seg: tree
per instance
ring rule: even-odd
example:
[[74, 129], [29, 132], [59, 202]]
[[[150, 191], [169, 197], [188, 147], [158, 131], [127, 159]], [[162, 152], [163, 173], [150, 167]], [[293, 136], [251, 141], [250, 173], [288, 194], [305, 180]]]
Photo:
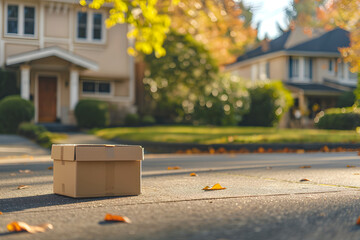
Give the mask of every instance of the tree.
[[[109, 17], [105, 22], [107, 27], [113, 26], [116, 24], [128, 23], [132, 28], [127, 35], [130, 38], [135, 38], [135, 49], [131, 47], [128, 48], [128, 53], [134, 55], [138, 52], [146, 54], [150, 54], [154, 51], [156, 57], [164, 56], [166, 53], [162, 46], [170, 26], [170, 18], [166, 13], [165, 9], [173, 4], [176, 4], [177, 0], [162, 1], [163, 7], [158, 11], [157, 0], [134, 0], [130, 1], [124, 0], [93, 0], [88, 6], [91, 8], [98, 9], [106, 4], [111, 4], [111, 8], [109, 12]], [[80, 4], [84, 6], [88, 5], [86, 0], [80, 0]]]
[[256, 39], [257, 31], [251, 27], [252, 16], [251, 9], [239, 2], [232, 0], [182, 0], [179, 4], [169, 9], [169, 14], [171, 18], [171, 24], [172, 28], [183, 34], [187, 33], [192, 35], [198, 41], [203, 43], [220, 65], [233, 62], [239, 54], [243, 53], [246, 46], [253, 43]]
[[156, 58], [155, 54], [146, 55], [144, 58], [147, 68], [145, 75], [144, 82], [148, 100], [146, 102], [154, 104], [148, 108], [155, 116], [158, 122], [172, 122], [183, 121], [187, 115], [193, 112], [194, 108], [194, 102], [197, 101], [198, 97], [204, 93], [207, 86], [216, 78], [218, 71], [217, 65], [203, 45], [194, 40], [190, 34], [179, 34], [172, 30], [164, 43], [164, 47], [167, 53], [163, 58]]

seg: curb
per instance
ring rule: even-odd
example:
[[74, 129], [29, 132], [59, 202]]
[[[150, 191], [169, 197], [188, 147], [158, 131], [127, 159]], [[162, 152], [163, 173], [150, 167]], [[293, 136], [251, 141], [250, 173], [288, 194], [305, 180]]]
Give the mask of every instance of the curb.
[[158, 142], [136, 141], [127, 141], [120, 139], [116, 138], [111, 140], [120, 144], [140, 145], [144, 147], [146, 153], [185, 153], [190, 150], [192, 150], [192, 153], [209, 152], [214, 151], [212, 152], [222, 153], [230, 151], [236, 151], [240, 153], [257, 152], [257, 153], [282, 151], [283, 152], [296, 152], [297, 150], [330, 152], [331, 151], [360, 151], [360, 143], [275, 143], [253, 144], [208, 144], [186, 143], [170, 143]]

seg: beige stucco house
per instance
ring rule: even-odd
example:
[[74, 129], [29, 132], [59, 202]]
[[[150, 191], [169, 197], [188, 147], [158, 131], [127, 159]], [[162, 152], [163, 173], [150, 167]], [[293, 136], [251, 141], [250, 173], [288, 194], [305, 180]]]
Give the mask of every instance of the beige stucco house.
[[[237, 61], [227, 66], [226, 71], [241, 77], [252, 81], [272, 79], [277, 80], [282, 80], [287, 88], [291, 91], [295, 99], [295, 104], [294, 109], [300, 109], [304, 117], [309, 119], [313, 118], [318, 111], [335, 106], [338, 97], [345, 91], [351, 91], [356, 87], [357, 81], [357, 74], [349, 72], [349, 64], [344, 62], [338, 49], [342, 47], [346, 47], [350, 45], [349, 33], [342, 29], [338, 28], [331, 31], [317, 30], [308, 33], [301, 28], [296, 28], [293, 30], [285, 32], [279, 37], [271, 41], [263, 41], [258, 48], [252, 50], [237, 58]], [[288, 121], [283, 121], [282, 124], [290, 123]], [[287, 117], [292, 117], [290, 113]]]
[[19, 77], [21, 97], [33, 101], [35, 108], [35, 122], [59, 122], [63, 124], [76, 124], [73, 111], [79, 99], [92, 98], [109, 102], [111, 111], [111, 121], [116, 122], [128, 112], [134, 112], [135, 90], [134, 61], [127, 53], [129, 43], [126, 36], [127, 32], [127, 25], [119, 25], [106, 30], [104, 23], [108, 13], [106, 9], [94, 10], [81, 7], [77, 1], [63, 0], [21, 0], [0, 0], [0, 14], [1, 18], [0, 33], [0, 68], [18, 71]]

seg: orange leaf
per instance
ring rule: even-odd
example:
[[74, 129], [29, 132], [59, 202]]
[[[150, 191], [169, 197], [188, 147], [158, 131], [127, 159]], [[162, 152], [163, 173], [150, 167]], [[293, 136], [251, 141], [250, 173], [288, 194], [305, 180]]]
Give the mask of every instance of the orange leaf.
[[301, 179], [300, 182], [311, 181], [309, 179], [303, 178], [305, 179]]
[[305, 153], [305, 150], [303, 149], [300, 149], [296, 150], [297, 155], [298, 154], [302, 154]]
[[302, 166], [299, 168], [311, 168], [311, 166], [307, 165], [309, 166]]
[[171, 170], [177, 170], [181, 168], [182, 167], [176, 166], [170, 166], [166, 169]]
[[0, 211], [0, 215], [3, 215], [3, 212]]
[[195, 173], [190, 173], [190, 176], [197, 177], [195, 176], [199, 176]]
[[107, 213], [104, 219], [106, 221], [116, 222], [120, 222], [131, 223], [131, 221], [128, 217], [124, 216], [114, 215]]
[[357, 225], [360, 225], [360, 217], [359, 217], [356, 222]]
[[53, 166], [50, 166], [46, 169], [50, 170], [53, 170]]
[[349, 165], [345, 166], [348, 168], [355, 168], [355, 166]]
[[25, 185], [21, 185], [16, 188], [18, 189], [25, 189], [30, 187], [26, 185]]
[[223, 187], [218, 183], [214, 185], [210, 188], [209, 186], [204, 187], [203, 190], [207, 191], [216, 190], [223, 190], [227, 188]]
[[53, 229], [53, 228], [52, 224], [47, 223], [35, 226], [28, 225], [27, 223], [23, 222], [12, 222], [7, 225], [7, 227], [8, 231], [13, 232], [17, 232], [26, 231], [30, 233], [33, 233], [44, 232], [48, 229]]
[[210, 148], [209, 151], [210, 154], [214, 154], [215, 153], [215, 149], [214, 148]]

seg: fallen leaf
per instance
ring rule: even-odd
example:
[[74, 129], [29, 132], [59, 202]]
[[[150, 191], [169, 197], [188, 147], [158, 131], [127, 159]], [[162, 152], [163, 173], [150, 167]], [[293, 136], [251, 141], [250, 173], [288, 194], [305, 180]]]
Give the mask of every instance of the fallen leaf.
[[309, 179], [303, 178], [305, 179], [301, 179], [300, 182], [311, 181]]
[[356, 222], [357, 225], [360, 225], [360, 217], [359, 217]]
[[226, 153], [226, 149], [223, 147], [219, 147], [221, 148], [217, 149], [217, 152], [220, 153]]
[[353, 173], [353, 175], [360, 175], [360, 173]]
[[197, 177], [195, 176], [199, 176], [195, 173], [190, 173], [190, 176]]
[[321, 150], [321, 151], [325, 152], [329, 152], [330, 151], [328, 147], [328, 145], [327, 147], [326, 145], [322, 147]]
[[350, 168], [355, 168], [357, 166], [348, 165], [345, 167]]
[[19, 170], [19, 173], [24, 173], [29, 174], [27, 173], [32, 173], [32, 171], [28, 169], [24, 169], [26, 170]]
[[21, 185], [16, 188], [18, 189], [25, 189], [30, 187], [26, 185], [25, 185]]
[[304, 169], [305, 168], [311, 168], [311, 166], [307, 165], [309, 166], [303, 166], [299, 167]]
[[204, 187], [203, 190], [207, 191], [216, 190], [223, 190], [227, 188], [223, 187], [218, 183], [214, 185], [210, 188], [209, 186]]
[[301, 154], [305, 153], [305, 150], [303, 149], [297, 149], [296, 152], [297, 154]]
[[210, 148], [209, 151], [210, 154], [214, 154], [215, 153], [215, 149], [214, 148]]
[[50, 166], [46, 169], [50, 170], [53, 170], [53, 166]]
[[258, 153], [264, 153], [265, 151], [266, 150], [262, 147], [259, 147], [257, 150]]
[[178, 166], [177, 166], [170, 166], [166, 169], [171, 170], [177, 170], [182, 168]]
[[0, 211], [0, 215], [3, 215], [3, 212]]
[[116, 222], [120, 222], [131, 223], [131, 221], [128, 217], [124, 216], [114, 215], [107, 213], [104, 219], [106, 221]]
[[8, 231], [13, 232], [17, 232], [26, 231], [30, 233], [33, 233], [44, 232], [48, 229], [53, 229], [53, 228], [52, 224], [47, 223], [39, 225], [33, 226], [30, 225], [24, 222], [12, 222], [7, 225], [7, 227]]

